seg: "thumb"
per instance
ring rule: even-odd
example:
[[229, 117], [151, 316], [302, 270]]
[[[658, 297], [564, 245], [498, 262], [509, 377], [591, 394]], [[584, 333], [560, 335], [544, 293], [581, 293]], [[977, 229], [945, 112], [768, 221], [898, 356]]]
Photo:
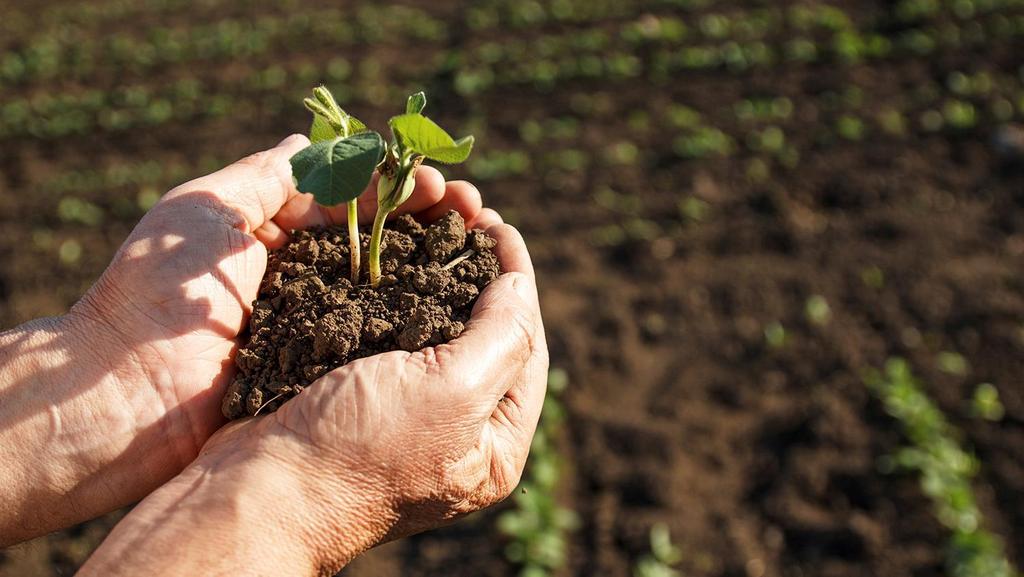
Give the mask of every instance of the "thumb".
[[227, 206], [236, 210], [244, 217], [246, 233], [254, 231], [272, 218], [286, 202], [298, 194], [293, 181], [289, 158], [310, 144], [308, 138], [300, 134], [293, 134], [271, 149], [250, 155], [216, 172], [178, 186], [168, 194], [167, 199], [197, 192], [211, 194]]

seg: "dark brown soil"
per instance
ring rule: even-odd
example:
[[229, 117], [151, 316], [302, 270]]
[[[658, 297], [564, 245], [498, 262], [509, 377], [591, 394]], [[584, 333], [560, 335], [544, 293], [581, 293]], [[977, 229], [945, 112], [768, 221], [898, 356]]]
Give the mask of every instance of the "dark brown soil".
[[[342, 227], [324, 227], [294, 233], [289, 244], [270, 255], [266, 274], [250, 318], [249, 339], [236, 356], [237, 373], [223, 400], [223, 412], [229, 419], [271, 412], [324, 374], [355, 359], [395, 350], [413, 351], [447, 342], [461, 335], [479, 293], [500, 273], [498, 260], [492, 250], [496, 242], [479, 229], [467, 232], [464, 220], [456, 211], [452, 211], [425, 229], [409, 215], [399, 217], [384, 235], [381, 251], [381, 286], [353, 285], [349, 279], [350, 266], [347, 231]], [[361, 234], [364, 254], [368, 251], [369, 234]]]

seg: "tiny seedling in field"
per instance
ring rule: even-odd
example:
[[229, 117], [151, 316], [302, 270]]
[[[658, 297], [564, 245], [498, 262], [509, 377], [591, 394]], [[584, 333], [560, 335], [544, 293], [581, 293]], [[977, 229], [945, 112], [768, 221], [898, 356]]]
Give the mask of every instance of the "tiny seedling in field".
[[515, 508], [505, 512], [497, 519], [498, 530], [511, 540], [506, 549], [506, 558], [520, 567], [519, 577], [550, 577], [564, 567], [568, 559], [568, 533], [578, 526], [578, 518], [574, 511], [561, 505], [556, 496], [561, 477], [562, 459], [554, 442], [563, 422], [565, 410], [557, 396], [567, 387], [568, 378], [564, 371], [553, 369], [549, 376], [549, 394], [545, 399], [540, 421], [530, 451], [530, 467], [522, 484], [522, 490], [514, 496]]
[[381, 136], [341, 109], [327, 88], [319, 87], [314, 91], [314, 98], [305, 100], [305, 105], [315, 115], [310, 133], [311, 145], [294, 155], [291, 160], [293, 175], [299, 191], [312, 193], [317, 202], [326, 207], [348, 202], [348, 224], [353, 283], [358, 284], [361, 265], [357, 216], [357, 199], [370, 182], [375, 171], [380, 173], [377, 189], [378, 207], [371, 234], [368, 265], [370, 285], [377, 288], [381, 278], [380, 257], [384, 223], [388, 215], [408, 199], [414, 190], [416, 171], [425, 159], [447, 164], [459, 164], [469, 157], [474, 140], [471, 135], [456, 141], [438, 125], [422, 114], [427, 101], [423, 92], [408, 97], [405, 113], [391, 118], [389, 122], [393, 138], [391, 144], [386, 144]]
[[971, 414], [975, 417], [990, 421], [997, 422], [1001, 420], [1005, 414], [1005, 409], [1000, 399], [999, 393], [995, 386], [989, 383], [982, 383], [977, 386], [971, 400]]
[[680, 577], [681, 573], [674, 567], [681, 561], [683, 556], [681, 550], [672, 542], [669, 530], [666, 525], [659, 523], [650, 530], [650, 553], [642, 557], [634, 567], [633, 572], [634, 577]]
[[883, 462], [883, 470], [907, 469], [919, 472], [921, 489], [933, 502], [938, 519], [951, 533], [947, 549], [947, 566], [952, 577], [1015, 577], [1019, 575], [1005, 555], [1003, 542], [998, 536], [984, 528], [984, 517], [975, 497], [972, 482], [980, 467], [978, 459], [961, 445], [958, 432], [912, 374], [908, 362], [894, 357], [887, 362], [884, 371], [872, 370], [865, 375], [865, 381], [870, 390], [880, 399], [888, 413], [899, 421], [910, 444]]

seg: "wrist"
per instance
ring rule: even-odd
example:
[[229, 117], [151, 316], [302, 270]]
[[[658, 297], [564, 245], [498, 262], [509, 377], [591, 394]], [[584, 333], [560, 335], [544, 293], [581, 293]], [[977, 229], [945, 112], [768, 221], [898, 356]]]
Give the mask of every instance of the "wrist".
[[[122, 403], [125, 397], [106, 367], [94, 362], [97, 346], [73, 327], [74, 323], [68, 315], [32, 321], [0, 335], [0, 394], [4, 399], [0, 412], [0, 445], [7, 450], [9, 459], [1, 477], [5, 490], [0, 497], [0, 542], [16, 542], [94, 517], [141, 497], [132, 485], [148, 475], [132, 460], [122, 458], [127, 448], [135, 441], [134, 422]], [[101, 475], [109, 467], [123, 474]], [[114, 495], [125, 501], [111, 501]]]
[[243, 567], [254, 569], [252, 573], [281, 575], [314, 575], [318, 565], [309, 545], [295, 529], [301, 526], [297, 508], [290, 506], [291, 493], [299, 489], [294, 479], [265, 460], [249, 458], [245, 453], [209, 459], [199, 459], [140, 503], [112, 532], [82, 570], [81, 575], [134, 575], [143, 571], [163, 575], [229, 574]]
[[384, 539], [395, 518], [377, 486], [332, 466], [315, 469], [308, 463], [322, 463], [298, 438], [269, 418], [231, 423], [211, 440], [196, 460], [179, 475], [144, 500], [114, 531], [88, 564], [84, 575], [132, 574], [137, 568], [165, 568], [169, 574], [225, 574], [241, 566], [258, 567], [261, 573], [280, 575], [333, 575], [356, 556]]
[[0, 442], [10, 457], [0, 476], [5, 491], [0, 496], [0, 543], [8, 545], [103, 514], [140, 498], [182, 469], [194, 456], [181, 440], [166, 434], [163, 425], [144, 417], [163, 405], [148, 386], [141, 386], [134, 371], [134, 353], [117, 345], [106, 326], [100, 327], [75, 310], [64, 316], [35, 320], [0, 335], [0, 395], [5, 399], [0, 409]]
[[263, 419], [233, 423], [217, 434], [203, 450], [195, 465], [210, 470], [220, 470], [226, 462], [237, 461], [250, 480], [246, 485], [263, 503], [262, 514], [276, 520], [278, 527], [294, 539], [293, 546], [309, 559], [317, 574], [334, 575], [358, 555], [384, 541], [398, 518], [382, 478], [354, 462], [335, 456], [325, 455], [273, 416]]

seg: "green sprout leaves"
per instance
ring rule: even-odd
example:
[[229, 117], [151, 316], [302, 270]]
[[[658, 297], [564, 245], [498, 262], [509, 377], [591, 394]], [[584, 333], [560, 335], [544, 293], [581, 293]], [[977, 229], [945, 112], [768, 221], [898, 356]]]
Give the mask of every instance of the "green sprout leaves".
[[960, 435], [912, 372], [908, 362], [899, 358], [891, 358], [882, 370], [871, 370], [865, 376], [865, 384], [880, 399], [888, 413], [899, 421], [910, 444], [879, 463], [884, 470], [909, 469], [919, 472], [922, 491], [933, 501], [937, 518], [951, 533], [947, 553], [947, 567], [952, 577], [1014, 577], [1018, 575], [1005, 554], [1002, 540], [986, 528], [983, 512], [978, 505], [971, 481], [978, 473], [979, 463], [974, 454], [961, 446]]
[[320, 140], [291, 157], [292, 171], [299, 191], [311, 193], [320, 205], [332, 206], [355, 199], [366, 189], [378, 164], [384, 153], [385, 145], [380, 135], [374, 132], [365, 132], [344, 138], [336, 137], [330, 140]]
[[[368, 183], [384, 151], [384, 144], [379, 134], [369, 131], [363, 123], [343, 110], [326, 87], [322, 86], [313, 89], [314, 98], [304, 98], [304, 106], [313, 113], [310, 135], [311, 147], [292, 157], [293, 173], [300, 191], [313, 193], [318, 203], [330, 205], [347, 202], [347, 212], [351, 277], [352, 284], [358, 284], [361, 268], [361, 252], [358, 225], [358, 205], [357, 198]], [[375, 157], [377, 162], [370, 163]]]
[[359, 120], [345, 112], [337, 103], [333, 96], [327, 88], [321, 86], [313, 89], [314, 98], [304, 98], [304, 105], [314, 116], [310, 132], [310, 140], [314, 143], [339, 137], [345, 137], [367, 132], [367, 127]]
[[425, 93], [422, 91], [412, 95], [407, 99], [406, 112], [408, 114], [420, 114], [425, 107], [426, 101]]
[[474, 143], [474, 136], [468, 136], [457, 141], [433, 121], [419, 113], [413, 113], [393, 117], [389, 122], [396, 139], [409, 151], [435, 161], [447, 164], [458, 164], [468, 159]]
[[474, 141], [472, 135], [456, 141], [448, 133], [421, 113], [426, 105], [426, 96], [422, 91], [407, 98], [405, 113], [389, 120], [394, 140], [389, 146], [381, 136], [342, 109], [327, 88], [321, 86], [313, 89], [313, 97], [304, 99], [304, 106], [313, 113], [310, 135], [311, 145], [291, 158], [293, 177], [299, 191], [313, 194], [318, 204], [330, 206], [348, 202], [348, 212], [352, 283], [357, 284], [360, 276], [358, 217], [356, 200], [369, 184], [375, 170], [382, 174], [378, 184], [378, 209], [371, 232], [368, 269], [371, 287], [378, 286], [381, 278], [380, 253], [384, 222], [388, 214], [396, 209], [410, 197], [415, 187], [415, 173], [425, 159], [452, 165], [463, 162], [469, 157]]
[[669, 530], [666, 525], [659, 523], [650, 530], [650, 540], [651, 552], [641, 558], [634, 567], [633, 572], [634, 577], [678, 577], [682, 574], [674, 568], [682, 561], [683, 557], [682, 551], [672, 542]]
[[336, 127], [324, 117], [315, 113], [310, 130], [309, 138], [312, 143], [315, 143], [326, 140], [330, 140], [339, 136], [349, 136], [368, 132], [368, 128], [361, 122], [353, 116], [344, 116], [340, 124]]

